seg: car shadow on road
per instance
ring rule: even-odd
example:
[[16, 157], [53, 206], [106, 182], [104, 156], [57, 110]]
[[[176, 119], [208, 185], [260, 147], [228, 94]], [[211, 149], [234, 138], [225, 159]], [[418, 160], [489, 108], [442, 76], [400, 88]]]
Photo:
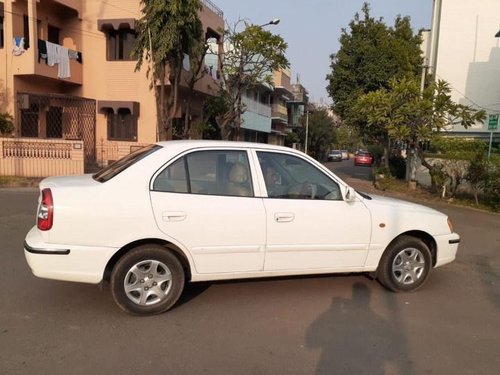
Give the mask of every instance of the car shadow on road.
[[[306, 347], [313, 349], [321, 349], [321, 354], [316, 370], [316, 374], [370, 374], [374, 375], [389, 373], [414, 374], [412, 364], [407, 352], [407, 341], [402, 327], [395, 311], [395, 301], [388, 301], [391, 319], [387, 320], [372, 311], [370, 307], [371, 291], [364, 282], [356, 282], [353, 286], [351, 299], [336, 297], [332, 300], [331, 306], [314, 321], [306, 332]], [[388, 299], [396, 298], [389, 294]]]

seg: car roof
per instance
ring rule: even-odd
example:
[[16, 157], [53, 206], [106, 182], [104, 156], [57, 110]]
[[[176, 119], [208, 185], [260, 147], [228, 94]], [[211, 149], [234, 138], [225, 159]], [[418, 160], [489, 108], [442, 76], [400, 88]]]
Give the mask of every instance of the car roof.
[[161, 146], [166, 148], [170, 148], [174, 147], [180, 150], [185, 150], [195, 148], [211, 147], [236, 148], [254, 148], [285, 151], [291, 152], [290, 151], [300, 152], [301, 151], [288, 147], [261, 143], [249, 142], [230, 141], [212, 140], [173, 140], [171, 141], [162, 141], [155, 143]]

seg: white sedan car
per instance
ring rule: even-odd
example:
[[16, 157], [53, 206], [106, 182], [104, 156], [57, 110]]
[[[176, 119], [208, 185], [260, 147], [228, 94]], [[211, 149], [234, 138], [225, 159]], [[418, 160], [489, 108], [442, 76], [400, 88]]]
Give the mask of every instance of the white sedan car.
[[104, 280], [110, 280], [113, 298], [124, 311], [134, 314], [157, 314], [170, 309], [181, 295], [185, 282], [292, 275], [356, 272], [373, 272], [382, 284], [392, 291], [411, 291], [420, 287], [427, 278], [431, 269], [453, 261], [456, 255], [459, 239], [446, 215], [421, 205], [356, 192], [323, 165], [301, 152], [288, 148], [262, 144], [212, 141], [170, 141], [148, 146], [133, 153], [92, 175], [47, 178], [41, 182], [37, 224], [27, 235], [24, 246], [26, 259], [33, 273], [38, 277], [97, 284]]

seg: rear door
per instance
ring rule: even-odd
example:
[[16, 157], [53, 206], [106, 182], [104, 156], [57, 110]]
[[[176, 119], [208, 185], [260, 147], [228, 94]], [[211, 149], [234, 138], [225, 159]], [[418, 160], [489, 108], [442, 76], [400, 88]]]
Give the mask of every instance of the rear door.
[[154, 177], [151, 188], [151, 202], [158, 227], [166, 234], [186, 247], [192, 253], [197, 273], [225, 273], [257, 271], [263, 270], [265, 241], [265, 212], [262, 199], [254, 197], [254, 187], [247, 149], [219, 149], [194, 151], [183, 155], [167, 166]]

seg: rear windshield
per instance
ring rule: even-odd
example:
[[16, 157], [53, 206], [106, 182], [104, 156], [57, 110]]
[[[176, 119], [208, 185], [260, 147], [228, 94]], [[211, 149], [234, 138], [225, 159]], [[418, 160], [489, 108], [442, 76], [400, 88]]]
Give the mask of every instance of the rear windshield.
[[162, 147], [158, 145], [149, 145], [133, 152], [119, 160], [100, 170], [100, 171], [93, 175], [93, 179], [99, 182], [105, 182], [109, 180], [117, 175], [132, 165], [140, 160], [156, 151]]

